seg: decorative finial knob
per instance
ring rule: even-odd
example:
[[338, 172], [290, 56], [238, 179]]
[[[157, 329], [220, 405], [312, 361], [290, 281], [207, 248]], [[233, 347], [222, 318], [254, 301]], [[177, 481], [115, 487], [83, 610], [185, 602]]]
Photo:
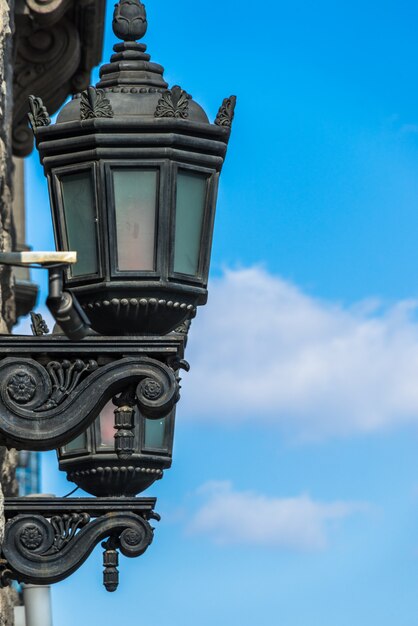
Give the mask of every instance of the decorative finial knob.
[[112, 25], [114, 34], [120, 39], [126, 42], [131, 41], [135, 41], [142, 38], [145, 34], [147, 29], [147, 24], [145, 7], [140, 0], [120, 0], [115, 6]]

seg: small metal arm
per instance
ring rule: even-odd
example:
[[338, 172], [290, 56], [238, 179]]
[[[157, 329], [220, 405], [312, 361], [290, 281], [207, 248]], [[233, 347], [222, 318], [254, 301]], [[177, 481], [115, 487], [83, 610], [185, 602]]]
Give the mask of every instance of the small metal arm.
[[46, 302], [47, 306], [55, 320], [67, 337], [72, 340], [77, 341], [82, 339], [90, 332], [90, 323], [79, 303], [73, 294], [67, 291], [63, 291], [63, 271], [62, 267], [49, 267], [49, 293]]
[[90, 331], [90, 323], [80, 305], [72, 293], [63, 290], [63, 269], [67, 266], [77, 262], [77, 252], [1, 252], [0, 257], [0, 264], [48, 269], [49, 275], [49, 292], [46, 303], [54, 319], [68, 338], [74, 341], [82, 340]]

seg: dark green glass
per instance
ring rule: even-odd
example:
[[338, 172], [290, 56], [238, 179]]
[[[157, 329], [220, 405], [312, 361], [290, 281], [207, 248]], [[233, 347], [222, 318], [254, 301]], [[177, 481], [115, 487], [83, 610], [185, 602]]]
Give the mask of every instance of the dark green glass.
[[87, 437], [86, 432], [84, 432], [64, 446], [64, 450], [67, 454], [68, 453], [81, 450], [85, 450], [87, 446]]
[[153, 170], [128, 169], [126, 170], [114, 170], [113, 175], [116, 225], [117, 237], [117, 248], [118, 270], [123, 271], [151, 271], [155, 269], [155, 231], [157, 196], [158, 170]]
[[153, 420], [144, 418], [145, 428], [144, 447], [147, 449], [157, 449], [166, 450], [165, 439], [166, 428], [167, 422], [166, 418], [158, 420]]
[[94, 274], [98, 274], [97, 237], [95, 199], [93, 183], [93, 171], [89, 170], [64, 176], [61, 180], [68, 250], [77, 251], [77, 263], [71, 267], [71, 274], [75, 277]]
[[175, 229], [174, 270], [176, 272], [194, 276], [198, 274], [199, 268], [200, 249], [205, 206], [206, 202], [207, 177], [206, 175], [180, 170], [177, 176], [176, 210]]

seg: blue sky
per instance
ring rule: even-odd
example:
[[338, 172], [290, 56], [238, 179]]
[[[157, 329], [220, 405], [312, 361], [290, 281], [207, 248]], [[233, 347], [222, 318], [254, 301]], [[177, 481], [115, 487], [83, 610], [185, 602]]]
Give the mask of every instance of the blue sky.
[[[101, 588], [101, 551], [96, 551], [78, 573], [53, 588], [55, 626], [112, 624], [121, 617], [134, 623], [157, 623], [161, 626], [187, 626], [238, 623], [242, 626], [370, 626], [416, 626], [418, 577], [418, 318], [418, 68], [418, 6], [410, 1], [324, 1], [202, 3], [190, 0], [180, 3], [147, 1], [149, 28], [145, 41], [154, 60], [166, 66], [166, 80], [189, 91], [213, 119], [223, 98], [235, 93], [239, 98], [227, 160], [222, 174], [214, 241], [209, 302], [194, 321], [187, 355], [193, 370], [185, 376], [178, 413], [173, 468], [148, 492], [158, 497], [157, 510], [162, 514], [153, 545], [141, 559], [121, 559], [121, 584], [117, 594], [108, 594]], [[37, 250], [52, 247], [46, 185], [35, 154], [27, 162], [28, 242]], [[58, 470], [52, 453], [44, 455], [44, 490], [62, 495], [70, 489]], [[108, 60], [113, 42], [109, 3], [104, 59]]]

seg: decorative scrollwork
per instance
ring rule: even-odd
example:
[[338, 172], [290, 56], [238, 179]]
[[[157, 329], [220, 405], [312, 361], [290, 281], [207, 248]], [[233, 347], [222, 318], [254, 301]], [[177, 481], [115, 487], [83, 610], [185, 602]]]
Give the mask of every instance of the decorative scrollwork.
[[50, 117], [46, 108], [43, 103], [42, 98], [31, 95], [29, 97], [29, 106], [30, 110], [28, 114], [28, 118], [33, 131], [35, 131], [37, 127], [42, 126], [46, 126], [50, 125], [51, 121]]
[[111, 118], [114, 116], [110, 101], [106, 97], [103, 89], [96, 89], [95, 87], [89, 86], [86, 91], [81, 92], [80, 111], [80, 119], [83, 120], [97, 118]]
[[[15, 447], [36, 450], [46, 450], [60, 447], [86, 429], [97, 416], [106, 402], [131, 385], [136, 391], [135, 400], [141, 412], [148, 418], [157, 419], [169, 413], [179, 398], [179, 386], [174, 370], [155, 359], [140, 356], [119, 358], [100, 366], [96, 360], [85, 361], [81, 359], [43, 362], [21, 357], [9, 357], [0, 362], [0, 435], [5, 443]], [[125, 422], [121, 419], [120, 428], [125, 430]]]
[[[0, 583], [6, 585], [11, 577], [27, 583], [48, 584], [62, 580], [79, 568], [99, 542], [108, 537], [107, 543], [103, 544], [106, 549], [105, 563], [105, 584], [109, 591], [114, 591], [117, 586], [117, 548], [127, 557], [137, 557], [144, 553], [153, 540], [153, 530], [148, 521], [149, 517], [154, 517], [153, 512], [139, 513], [121, 510], [115, 511], [110, 510], [92, 515], [88, 511], [63, 513], [59, 515], [43, 514], [21, 514], [9, 520], [6, 524], [2, 552], [5, 558], [1, 562], [3, 573]], [[71, 499], [66, 505], [67, 509], [71, 509]], [[135, 509], [139, 509], [140, 505], [134, 505]]]
[[135, 528], [133, 527], [127, 528], [122, 532], [119, 539], [121, 552], [126, 556], [130, 557], [142, 555], [149, 545], [149, 538], [148, 529], [143, 526], [138, 526]]
[[190, 96], [178, 86], [174, 86], [171, 90], [164, 91], [158, 103], [155, 113], [155, 117], [160, 118], [179, 118], [186, 119], [188, 116], [188, 109]]
[[225, 98], [218, 112], [215, 122], [216, 125], [225, 127], [230, 128], [234, 117], [235, 108], [237, 99], [236, 96], [230, 96], [229, 98]]

